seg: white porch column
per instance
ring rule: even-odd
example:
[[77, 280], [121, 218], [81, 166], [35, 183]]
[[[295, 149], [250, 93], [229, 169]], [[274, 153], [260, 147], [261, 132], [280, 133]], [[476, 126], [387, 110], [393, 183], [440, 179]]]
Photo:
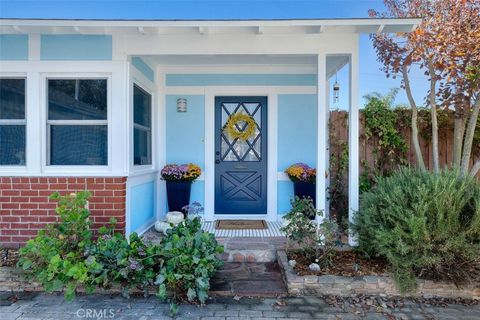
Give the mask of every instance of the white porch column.
[[[359, 70], [358, 47], [352, 54], [350, 62], [350, 87], [349, 120], [348, 122], [349, 126], [349, 205], [349, 222], [352, 223], [354, 219], [354, 216], [359, 209]], [[349, 246], [357, 246], [357, 237], [349, 230]]]
[[328, 137], [328, 108], [326, 90], [327, 86], [326, 81], [326, 57], [325, 53], [318, 54], [317, 69], [317, 164], [316, 193], [316, 205], [317, 209], [323, 211], [324, 215], [321, 217], [317, 217], [317, 222], [320, 223], [324, 220], [327, 212], [326, 208], [327, 200], [327, 159]]

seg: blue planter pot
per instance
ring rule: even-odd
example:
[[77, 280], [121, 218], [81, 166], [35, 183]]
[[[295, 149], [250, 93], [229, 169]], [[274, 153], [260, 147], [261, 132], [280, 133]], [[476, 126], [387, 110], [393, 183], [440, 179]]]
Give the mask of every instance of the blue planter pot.
[[166, 181], [168, 207], [169, 211], [178, 211], [183, 212], [186, 217], [186, 212], [181, 209], [185, 206], [189, 204], [191, 191], [191, 187], [192, 181]]
[[[306, 198], [311, 198], [313, 202], [314, 206], [316, 206], [316, 185], [312, 183], [302, 182], [294, 182], [294, 194], [295, 196], [301, 198], [299, 199]], [[315, 216], [309, 216], [308, 218], [312, 220], [315, 219]]]

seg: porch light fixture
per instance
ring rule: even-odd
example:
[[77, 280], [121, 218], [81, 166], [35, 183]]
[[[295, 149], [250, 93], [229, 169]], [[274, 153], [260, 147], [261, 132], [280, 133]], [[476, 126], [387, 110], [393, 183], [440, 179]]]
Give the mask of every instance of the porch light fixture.
[[185, 98], [178, 98], [177, 101], [177, 112], [182, 113], [187, 112], [187, 99]]
[[339, 96], [340, 86], [337, 80], [337, 74], [335, 77], [335, 82], [333, 86], [333, 97], [334, 103], [338, 103], [339, 101]]

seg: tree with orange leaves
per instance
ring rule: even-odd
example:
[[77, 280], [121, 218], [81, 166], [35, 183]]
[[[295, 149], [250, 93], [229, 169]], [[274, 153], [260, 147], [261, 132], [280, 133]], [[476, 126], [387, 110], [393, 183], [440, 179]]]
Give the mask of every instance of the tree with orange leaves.
[[383, 0], [388, 11], [382, 14], [372, 10], [368, 13], [373, 17], [421, 17], [422, 21], [415, 30], [409, 33], [393, 35], [376, 34], [371, 36], [377, 53], [378, 60], [384, 65], [383, 69], [388, 76], [402, 76], [402, 86], [405, 90], [412, 110], [412, 137], [418, 166], [425, 171], [425, 165], [418, 138], [417, 105], [412, 94], [409, 72], [413, 65], [417, 65], [425, 71], [430, 83], [429, 91], [425, 95], [425, 101], [431, 110], [433, 170], [438, 173], [439, 164], [437, 110], [442, 108], [455, 110], [454, 146], [453, 165], [460, 168], [461, 175], [470, 173], [474, 175], [480, 171], [480, 160], [470, 168], [473, 140], [480, 111], [480, 0]]

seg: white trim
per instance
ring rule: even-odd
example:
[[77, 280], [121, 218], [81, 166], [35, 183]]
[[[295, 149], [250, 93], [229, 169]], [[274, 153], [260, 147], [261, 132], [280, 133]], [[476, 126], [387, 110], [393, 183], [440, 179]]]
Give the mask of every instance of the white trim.
[[134, 33], [138, 34], [139, 27], [145, 28], [172, 27], [189, 27], [197, 28], [197, 34], [200, 27], [249, 27], [258, 29], [258, 27], [287, 27], [310, 26], [318, 27], [321, 26], [373, 26], [380, 25], [405, 26], [405, 32], [410, 30], [411, 26], [421, 22], [420, 18], [349, 18], [341, 19], [290, 19], [250, 20], [246, 19], [242, 20], [142, 20], [133, 20], [67, 19], [0, 19], [0, 26], [9, 26], [17, 30], [17, 33], [25, 30], [19, 27], [30, 26], [37, 27], [41, 26], [54, 28], [63, 27], [82, 27], [82, 30], [95, 27], [124, 28], [128, 27], [132, 28]]
[[[151, 172], [138, 173], [135, 175], [127, 177], [126, 188], [126, 204], [125, 217], [126, 221], [125, 232], [127, 237], [133, 232], [142, 233], [146, 231], [158, 218], [155, 216], [146, 222], [136, 230], [131, 230], [131, 189], [136, 186], [151, 182], [154, 182], [154, 195], [158, 193], [157, 181], [158, 173], [155, 171], [149, 171]], [[154, 198], [154, 212], [157, 212], [157, 202]], [[137, 231], [140, 230], [140, 232]]]
[[169, 86], [164, 88], [165, 95], [176, 95], [180, 94], [187, 95], [203, 95], [206, 91], [213, 92], [238, 92], [242, 93], [249, 92], [250, 95], [257, 94], [262, 94], [266, 92], [270, 94], [316, 94], [316, 86], [247, 86], [243, 86], [234, 85], [230, 86], [210, 86], [206, 87], [200, 86]]
[[204, 185], [205, 195], [204, 214], [206, 222], [215, 220], [214, 207], [215, 209], [215, 131], [215, 94], [205, 94], [205, 103], [204, 107], [205, 111], [205, 134], [204, 138], [205, 144], [205, 155], [204, 172], [205, 180]]
[[[128, 142], [126, 143], [128, 132], [126, 132], [128, 96], [127, 88], [128, 84], [127, 75], [127, 62], [99, 61], [0, 61], [0, 76], [10, 77], [10, 76], [26, 78], [26, 90], [27, 154], [27, 167], [1, 167], [0, 176], [56, 176], [60, 175], [73, 176], [90, 176], [123, 177], [128, 175], [128, 159], [127, 154]], [[91, 166], [66, 166], [62, 168], [45, 168], [46, 112], [46, 77], [70, 78], [91, 78], [98, 75], [102, 78], [109, 78], [109, 97], [112, 108], [109, 112], [109, 147], [112, 151], [109, 155], [110, 166], [95, 167]]]
[[156, 187], [156, 204], [157, 220], [166, 215], [166, 205], [167, 201], [166, 190], [166, 185], [164, 181], [160, 180], [160, 171], [166, 163], [166, 121], [165, 92], [164, 88], [165, 78], [164, 74], [160, 68], [156, 68], [156, 75], [155, 79], [157, 80], [156, 86], [157, 92], [157, 96], [156, 100], [157, 104], [157, 112], [156, 116], [157, 124], [154, 129], [154, 134], [158, 139], [157, 147], [156, 151], [157, 155], [156, 165], [158, 169]]
[[278, 194], [277, 189], [278, 185], [277, 181], [278, 159], [278, 94], [269, 94], [267, 98], [267, 151], [267, 209], [268, 221], [276, 221], [278, 213], [277, 206], [277, 200]]
[[326, 61], [326, 57], [325, 53], [318, 53], [318, 69], [317, 76], [318, 80], [317, 91], [317, 168], [316, 191], [316, 203], [317, 209], [323, 211], [324, 215], [316, 218], [317, 222], [320, 223], [325, 219], [325, 213], [327, 193], [327, 185], [326, 178], [328, 175], [326, 164], [326, 152], [328, 149], [328, 125], [327, 120], [329, 111], [327, 106], [326, 95]]
[[[205, 184], [205, 221], [211, 221], [222, 218], [237, 219], [265, 219], [269, 221], [277, 221], [277, 141], [278, 137], [277, 132], [277, 121], [278, 105], [277, 92], [269, 89], [276, 87], [256, 86], [258, 87], [203, 87], [205, 94]], [[268, 129], [267, 150], [268, 154], [267, 167], [267, 215], [218, 215], [214, 214], [215, 199], [215, 158], [215, 97], [218, 96], [267, 96], [267, 124]]]
[[157, 221], [156, 218], [156, 217], [150, 219], [135, 230], [133, 230], [129, 233], [127, 235], [128, 237], [130, 234], [130, 233], [135, 232], [139, 235], [141, 235], [148, 231], [155, 223]]
[[[134, 174], [140, 172], [147, 172], [156, 169], [157, 145], [157, 137], [155, 136], [156, 118], [157, 109], [156, 106], [156, 90], [155, 85], [140, 72], [130, 64], [129, 67], [130, 74], [129, 87], [129, 111], [128, 122], [129, 148], [129, 156], [128, 154], [130, 172]], [[134, 165], [134, 143], [133, 139], [134, 133], [133, 129], [137, 125], [133, 123], [134, 113], [134, 100], [133, 90], [135, 85], [142, 89], [151, 96], [151, 129], [150, 127], [151, 135], [151, 165]]]
[[[41, 73], [41, 99], [40, 105], [43, 106], [42, 111], [42, 134], [41, 138], [43, 159], [42, 164], [42, 171], [47, 173], [54, 172], [69, 174], [68, 173], [75, 170], [96, 172], [107, 171], [111, 171], [112, 165], [112, 144], [113, 142], [112, 133], [112, 76], [108, 73], [67, 73], [60, 75], [57, 73]], [[73, 120], [48, 120], [48, 81], [54, 79], [83, 79], [87, 80], [96, 79], [107, 80], [107, 120], [96, 121], [92, 120], [79, 121]], [[50, 134], [47, 131], [48, 126], [54, 124], [68, 124], [75, 125], [75, 124], [96, 125], [107, 125], [107, 165], [92, 166], [84, 165], [48, 165], [50, 148], [49, 141]]]
[[[357, 50], [352, 53], [350, 63], [350, 92], [349, 115], [348, 124], [349, 122], [349, 129], [348, 133], [349, 141], [349, 188], [348, 192], [349, 206], [349, 212], [348, 216], [350, 225], [354, 222], [354, 217], [359, 209], [359, 165], [360, 160], [359, 155], [359, 58], [358, 47]], [[358, 244], [356, 235], [351, 232], [349, 228], [349, 245], [354, 246]]]
[[237, 74], [247, 74], [251, 73], [262, 74], [312, 74], [316, 73], [316, 69], [315, 65], [305, 64], [276, 64], [272, 65], [256, 64], [242, 64], [238, 65], [226, 64], [208, 64], [198, 65], [194, 64], [190, 65], [160, 64], [161, 67], [165, 74], [194, 74], [198, 73], [205, 74], [222, 74], [226, 73]]
[[40, 35], [38, 34], [30, 34], [29, 36], [28, 47], [28, 51], [29, 51], [28, 55], [28, 59], [32, 61], [36, 61], [40, 60]]

